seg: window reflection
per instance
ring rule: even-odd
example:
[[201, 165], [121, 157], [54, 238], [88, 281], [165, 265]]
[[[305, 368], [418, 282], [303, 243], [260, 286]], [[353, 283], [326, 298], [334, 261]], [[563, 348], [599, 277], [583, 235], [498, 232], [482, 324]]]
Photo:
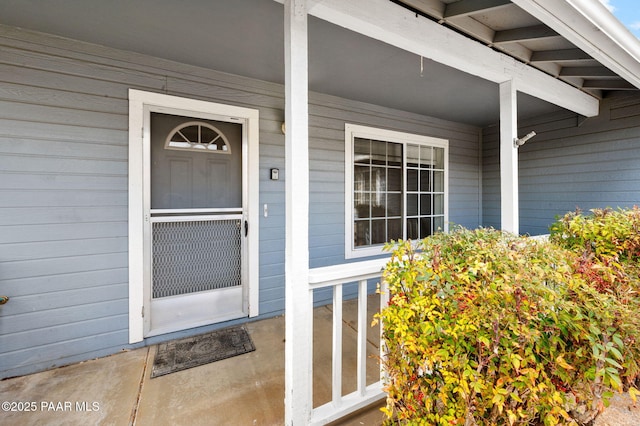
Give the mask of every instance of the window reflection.
[[402, 143], [355, 137], [353, 141], [353, 193], [354, 247], [363, 247], [383, 244], [391, 240], [424, 238], [436, 231], [444, 229], [445, 193], [445, 148], [409, 143]]

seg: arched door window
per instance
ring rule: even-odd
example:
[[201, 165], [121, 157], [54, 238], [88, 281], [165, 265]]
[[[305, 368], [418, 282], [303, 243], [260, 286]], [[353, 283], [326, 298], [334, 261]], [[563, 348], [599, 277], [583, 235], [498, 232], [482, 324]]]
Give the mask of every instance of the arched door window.
[[231, 147], [225, 135], [214, 126], [206, 122], [198, 121], [191, 121], [180, 125], [173, 129], [169, 134], [165, 143], [165, 149], [184, 150], [224, 154], [231, 154]]

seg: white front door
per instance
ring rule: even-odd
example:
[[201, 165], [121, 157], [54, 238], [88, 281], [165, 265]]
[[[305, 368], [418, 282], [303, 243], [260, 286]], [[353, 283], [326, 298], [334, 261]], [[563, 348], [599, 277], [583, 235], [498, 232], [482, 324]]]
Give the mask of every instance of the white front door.
[[[249, 316], [257, 316], [257, 111], [216, 104], [136, 91], [130, 94], [131, 114], [141, 114], [142, 131], [139, 139], [130, 134], [130, 271], [130, 341], [135, 342], [147, 337]], [[142, 303], [141, 311], [142, 321], [136, 316], [137, 302], [140, 298]], [[141, 236], [142, 254], [134, 234]], [[140, 157], [141, 163], [136, 167], [136, 157]], [[137, 125], [130, 119], [131, 130]], [[137, 268], [137, 262], [143, 262], [142, 268]], [[136, 177], [140, 178], [140, 188], [136, 183]], [[141, 97], [142, 103], [133, 101]], [[139, 234], [137, 224], [142, 228]]]

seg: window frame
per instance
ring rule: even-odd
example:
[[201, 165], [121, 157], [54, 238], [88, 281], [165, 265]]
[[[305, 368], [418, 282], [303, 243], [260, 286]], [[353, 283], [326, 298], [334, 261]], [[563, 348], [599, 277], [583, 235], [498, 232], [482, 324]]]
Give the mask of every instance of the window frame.
[[378, 128], [367, 126], [345, 123], [345, 258], [350, 259], [374, 256], [384, 254], [382, 244], [367, 246], [356, 248], [354, 238], [355, 222], [354, 209], [354, 142], [356, 138], [360, 138], [402, 144], [402, 187], [401, 191], [402, 207], [401, 213], [403, 238], [406, 238], [407, 206], [406, 200], [407, 194], [407, 144], [440, 148], [444, 149], [444, 232], [448, 232], [449, 202], [449, 141], [444, 139], [392, 130]]

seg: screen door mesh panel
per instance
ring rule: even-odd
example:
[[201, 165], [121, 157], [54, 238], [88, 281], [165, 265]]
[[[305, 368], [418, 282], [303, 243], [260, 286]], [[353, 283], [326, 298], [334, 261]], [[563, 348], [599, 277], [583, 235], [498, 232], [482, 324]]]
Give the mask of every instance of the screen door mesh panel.
[[241, 285], [241, 221], [234, 219], [228, 220], [219, 220], [187, 221], [181, 222], [155, 222], [152, 229], [153, 239], [153, 298], [160, 298]]

